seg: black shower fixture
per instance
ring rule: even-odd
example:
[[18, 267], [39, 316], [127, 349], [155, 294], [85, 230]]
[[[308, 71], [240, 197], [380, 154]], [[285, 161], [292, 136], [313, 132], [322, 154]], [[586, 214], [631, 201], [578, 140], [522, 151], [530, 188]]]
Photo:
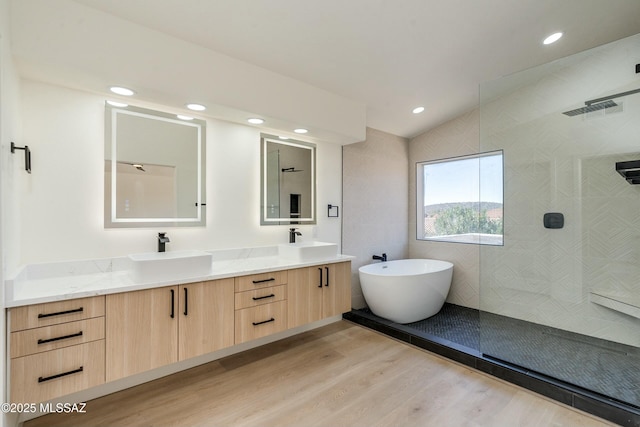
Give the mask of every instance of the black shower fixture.
[[640, 93], [640, 88], [632, 90], [614, 94], [607, 96], [590, 100], [585, 102], [585, 107], [580, 108], [564, 112], [562, 113], [568, 116], [575, 116], [581, 114], [617, 106], [618, 105], [612, 99], [621, 97], [637, 93]]
[[282, 168], [281, 171], [284, 172], [300, 172], [304, 170], [301, 170], [295, 169], [295, 167], [291, 167], [289, 168]]
[[618, 104], [611, 100], [608, 100], [603, 102], [594, 104], [587, 105], [587, 106], [572, 110], [564, 112], [562, 113], [571, 117], [582, 114], [596, 111], [617, 106]]
[[630, 184], [640, 184], [640, 160], [633, 160], [635, 161], [630, 161], [616, 162], [616, 171]]

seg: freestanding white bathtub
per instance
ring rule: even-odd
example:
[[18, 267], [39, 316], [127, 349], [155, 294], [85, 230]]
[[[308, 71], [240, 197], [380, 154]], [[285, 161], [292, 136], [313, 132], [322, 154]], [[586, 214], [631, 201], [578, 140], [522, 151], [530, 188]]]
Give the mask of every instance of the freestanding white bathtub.
[[376, 315], [401, 324], [414, 322], [434, 315], [439, 312], [445, 301], [451, 285], [453, 266], [451, 262], [428, 259], [407, 259], [405, 260], [396, 260], [366, 265], [359, 268], [360, 282], [364, 297], [371, 311]]

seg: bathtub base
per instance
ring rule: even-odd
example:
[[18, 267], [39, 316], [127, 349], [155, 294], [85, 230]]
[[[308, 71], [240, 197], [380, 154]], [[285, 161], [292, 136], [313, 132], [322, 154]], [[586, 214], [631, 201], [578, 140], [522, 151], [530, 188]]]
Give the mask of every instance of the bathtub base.
[[406, 311], [402, 309], [402, 312], [395, 312], [384, 307], [379, 307], [375, 309], [369, 304], [369, 308], [373, 314], [377, 316], [399, 324], [407, 324], [417, 322], [426, 319], [435, 315], [443, 308], [444, 300], [438, 304], [433, 304], [433, 302], [424, 306], [413, 307], [412, 309]]

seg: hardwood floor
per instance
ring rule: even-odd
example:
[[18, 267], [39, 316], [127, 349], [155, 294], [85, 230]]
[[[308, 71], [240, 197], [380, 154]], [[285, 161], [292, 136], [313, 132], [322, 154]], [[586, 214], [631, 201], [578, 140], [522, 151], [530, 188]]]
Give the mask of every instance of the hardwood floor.
[[85, 414], [52, 414], [26, 422], [24, 427], [51, 426], [380, 426], [591, 426], [614, 425], [541, 397], [530, 392], [356, 325], [344, 321], [220, 360], [88, 402]]

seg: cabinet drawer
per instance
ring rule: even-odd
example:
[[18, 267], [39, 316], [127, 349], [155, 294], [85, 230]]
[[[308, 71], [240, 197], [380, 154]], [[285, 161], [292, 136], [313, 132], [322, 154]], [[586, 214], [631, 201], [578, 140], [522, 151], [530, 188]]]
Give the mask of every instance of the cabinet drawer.
[[277, 286], [287, 284], [287, 271], [286, 270], [238, 277], [235, 278], [235, 292], [240, 292], [257, 289], [265, 287]]
[[18, 403], [37, 403], [78, 391], [104, 383], [105, 379], [105, 340], [98, 340], [93, 342], [18, 358], [11, 360], [11, 390], [10, 394], [11, 402]]
[[105, 333], [105, 317], [99, 317], [80, 321], [66, 323], [16, 332], [11, 333], [10, 340], [10, 348], [11, 358], [20, 357], [52, 350], [93, 341], [104, 339]]
[[235, 294], [235, 309], [237, 310], [256, 306], [275, 302], [285, 300], [287, 299], [287, 285], [280, 285], [282, 286], [277, 286], [262, 288], [255, 290], [240, 292]]
[[104, 316], [105, 310], [105, 300], [104, 296], [69, 300], [18, 307], [10, 309], [11, 332], [74, 321], [95, 317]]
[[254, 307], [235, 311], [235, 343], [237, 344], [269, 335], [287, 329], [287, 311], [286, 300]]

